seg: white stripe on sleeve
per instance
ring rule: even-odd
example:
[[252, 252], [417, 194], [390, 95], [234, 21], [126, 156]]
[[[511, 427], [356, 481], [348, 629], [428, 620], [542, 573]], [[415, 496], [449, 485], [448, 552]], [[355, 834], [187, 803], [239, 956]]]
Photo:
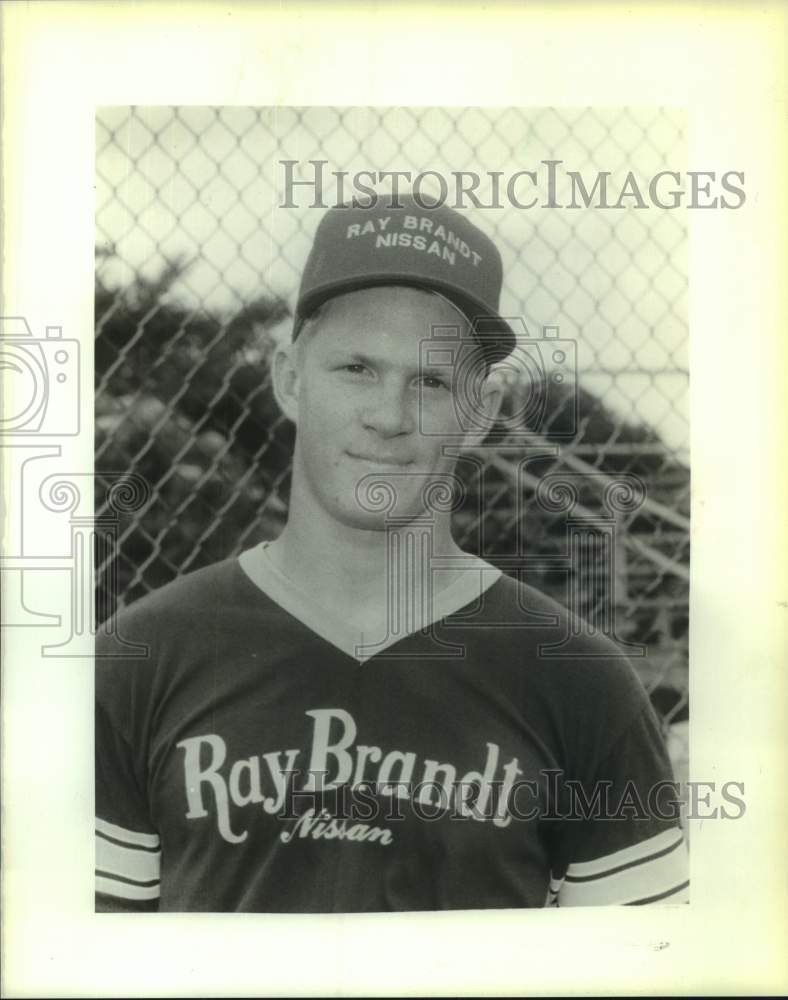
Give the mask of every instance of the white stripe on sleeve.
[[680, 830], [676, 829], [662, 833], [638, 844], [588, 862], [570, 864], [559, 893], [559, 906], [612, 905], [621, 904], [670, 903], [687, 901], [688, 859], [686, 847]]
[[97, 832], [131, 846], [157, 848], [161, 845], [159, 835], [135, 831], [110, 823], [96, 817], [95, 824]]
[[584, 878], [588, 876], [596, 876], [617, 867], [637, 861], [673, 846], [683, 839], [680, 828], [673, 828], [646, 840], [613, 853], [587, 862], [571, 864], [568, 873], [575, 877]]
[[101, 836], [96, 836], [96, 869], [102, 873], [121, 876], [123, 878], [142, 883], [159, 880], [161, 851], [155, 852], [137, 848], [126, 848], [107, 840]]

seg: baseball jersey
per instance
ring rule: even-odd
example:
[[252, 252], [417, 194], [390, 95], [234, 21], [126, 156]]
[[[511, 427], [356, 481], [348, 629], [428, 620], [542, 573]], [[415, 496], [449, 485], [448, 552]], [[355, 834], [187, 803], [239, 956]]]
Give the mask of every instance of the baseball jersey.
[[262, 547], [183, 577], [125, 609], [98, 637], [96, 668], [96, 826], [97, 910], [328, 912], [502, 908], [685, 901], [687, 894], [687, 858], [676, 810], [670, 808], [671, 770], [653, 710], [632, 666], [607, 639], [585, 635], [565, 609], [534, 589], [481, 563], [439, 594], [430, 619], [414, 632], [359, 636], [316, 604], [274, 567]]

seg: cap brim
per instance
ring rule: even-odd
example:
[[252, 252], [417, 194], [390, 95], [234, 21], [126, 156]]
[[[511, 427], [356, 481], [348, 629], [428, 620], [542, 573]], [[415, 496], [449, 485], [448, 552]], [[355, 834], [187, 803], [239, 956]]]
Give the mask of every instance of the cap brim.
[[305, 319], [327, 301], [338, 296], [367, 288], [389, 285], [404, 285], [438, 293], [455, 305], [471, 324], [474, 335], [481, 347], [488, 364], [492, 364], [508, 356], [516, 347], [516, 337], [510, 325], [494, 310], [471, 296], [460, 294], [455, 286], [435, 278], [422, 282], [409, 273], [396, 274], [389, 271], [384, 273], [350, 277], [333, 281], [323, 286], [314, 288], [299, 302], [296, 319], [296, 334], [300, 325], [299, 321]]

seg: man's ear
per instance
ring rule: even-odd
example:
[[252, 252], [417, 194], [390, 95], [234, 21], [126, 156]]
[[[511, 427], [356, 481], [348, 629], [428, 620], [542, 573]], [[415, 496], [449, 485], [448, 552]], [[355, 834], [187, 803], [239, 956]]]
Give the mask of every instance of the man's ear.
[[468, 415], [470, 425], [464, 439], [463, 446], [467, 448], [473, 448], [480, 447], [498, 417], [504, 398], [506, 384], [502, 372], [493, 370], [485, 378], [479, 390], [479, 400]]
[[278, 404], [284, 415], [297, 425], [298, 407], [299, 374], [296, 356], [296, 347], [292, 344], [279, 344], [275, 349], [271, 364], [272, 384], [275, 397]]

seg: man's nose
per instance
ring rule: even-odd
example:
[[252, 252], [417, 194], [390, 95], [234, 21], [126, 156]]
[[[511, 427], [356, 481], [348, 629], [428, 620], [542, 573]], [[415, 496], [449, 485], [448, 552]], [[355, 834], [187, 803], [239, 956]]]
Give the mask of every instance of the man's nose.
[[415, 426], [415, 416], [413, 408], [416, 404], [407, 391], [406, 386], [393, 382], [389, 385], [384, 384], [372, 392], [361, 415], [364, 426], [376, 432], [382, 437], [386, 438], [411, 433]]

